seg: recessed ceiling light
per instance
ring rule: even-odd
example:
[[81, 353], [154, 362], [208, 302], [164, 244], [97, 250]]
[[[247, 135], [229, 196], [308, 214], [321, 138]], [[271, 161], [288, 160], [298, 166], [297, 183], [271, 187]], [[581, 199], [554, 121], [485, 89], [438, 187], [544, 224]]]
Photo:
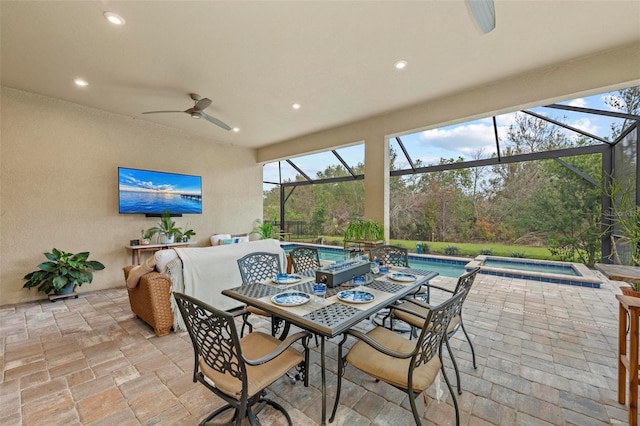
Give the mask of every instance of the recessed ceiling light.
[[240, 130], [240, 128], [236, 127], [232, 128], [232, 131], [235, 132], [239, 132]]
[[301, 104], [297, 103], [293, 103], [292, 106], [293, 109], [297, 110], [301, 108]]
[[85, 80], [80, 78], [76, 78], [72, 81], [78, 86], [85, 87], [89, 85], [89, 83]]
[[399, 60], [401, 61], [397, 61], [394, 65], [396, 69], [400, 70], [405, 68], [408, 64], [409, 63], [405, 60]]
[[106, 19], [111, 23], [115, 25], [123, 25], [125, 24], [125, 20], [119, 15], [115, 13], [111, 12], [104, 12], [103, 14]]

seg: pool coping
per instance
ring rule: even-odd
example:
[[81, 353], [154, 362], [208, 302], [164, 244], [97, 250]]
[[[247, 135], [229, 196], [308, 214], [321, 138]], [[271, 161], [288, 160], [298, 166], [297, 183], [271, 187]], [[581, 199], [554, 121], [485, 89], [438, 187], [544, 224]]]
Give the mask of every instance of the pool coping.
[[580, 263], [545, 260], [531, 259], [521, 259], [522, 262], [536, 264], [555, 264], [560, 266], [573, 268], [579, 275], [573, 276], [541, 272], [527, 271], [520, 271], [512, 269], [484, 266], [484, 261], [488, 259], [493, 259], [514, 262], [518, 262], [518, 258], [483, 255], [478, 255], [464, 267], [468, 271], [480, 266], [479, 273], [504, 277], [517, 278], [536, 281], [578, 286], [595, 288], [599, 288], [603, 282], [602, 278], [594, 271], [590, 269], [585, 265]]

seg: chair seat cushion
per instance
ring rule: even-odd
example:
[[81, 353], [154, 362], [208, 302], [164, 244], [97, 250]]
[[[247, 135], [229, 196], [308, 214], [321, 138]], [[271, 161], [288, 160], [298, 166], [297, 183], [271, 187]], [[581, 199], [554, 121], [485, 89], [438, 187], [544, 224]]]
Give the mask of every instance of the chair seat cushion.
[[[247, 365], [248, 395], [250, 397], [260, 392], [285, 374], [289, 370], [303, 361], [303, 355], [291, 347], [286, 349], [283, 353], [274, 359], [264, 364], [256, 366]], [[269, 353], [283, 342], [262, 332], [252, 332], [240, 340], [244, 357], [248, 359], [257, 359]], [[223, 374], [209, 367], [201, 356], [199, 366], [203, 374], [222, 392], [239, 400], [242, 392], [242, 381], [228, 374]]]
[[[351, 365], [373, 377], [377, 378], [390, 384], [406, 389], [408, 385], [408, 375], [410, 364], [410, 358], [402, 359], [391, 357], [376, 350], [362, 341], [358, 341], [350, 350], [347, 356], [347, 360]], [[366, 334], [388, 348], [400, 352], [410, 353], [415, 347], [415, 341], [410, 341], [404, 337], [383, 327], [377, 327]], [[413, 391], [418, 393], [428, 388], [434, 381], [441, 367], [440, 357], [436, 353], [430, 361], [414, 369], [413, 376]]]
[[261, 309], [248, 305], [247, 305], [245, 309], [249, 312], [253, 314], [262, 316], [269, 317], [271, 316], [271, 314]]
[[[394, 318], [399, 319], [417, 328], [422, 328], [424, 321], [429, 311], [428, 309], [413, 303], [409, 301], [402, 304], [403, 308], [415, 312], [420, 316], [415, 316], [406, 312], [398, 310], [393, 311]], [[447, 330], [447, 334], [450, 334], [456, 330], [460, 321], [460, 316], [457, 315], [452, 318]]]

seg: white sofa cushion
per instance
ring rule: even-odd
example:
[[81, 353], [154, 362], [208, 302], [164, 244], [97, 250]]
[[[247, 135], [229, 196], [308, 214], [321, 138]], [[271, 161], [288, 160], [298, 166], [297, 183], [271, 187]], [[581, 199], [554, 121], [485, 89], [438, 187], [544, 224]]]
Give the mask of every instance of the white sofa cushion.
[[226, 310], [232, 309], [242, 305], [239, 301], [221, 295], [221, 290], [242, 286], [242, 281], [237, 260], [247, 254], [254, 252], [266, 252], [279, 254], [282, 272], [286, 269], [286, 261], [285, 252], [281, 247], [279, 241], [273, 239], [252, 241], [247, 243], [208, 247], [180, 248], [174, 249], [182, 261], [183, 269], [184, 290], [174, 288], [173, 291], [179, 291], [203, 301], [219, 309]]

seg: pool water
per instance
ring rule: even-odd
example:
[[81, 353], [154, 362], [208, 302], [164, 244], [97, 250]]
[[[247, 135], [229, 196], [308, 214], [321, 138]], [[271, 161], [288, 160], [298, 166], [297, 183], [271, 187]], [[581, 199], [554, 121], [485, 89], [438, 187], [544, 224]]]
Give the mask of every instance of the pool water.
[[483, 266], [495, 268], [544, 273], [565, 275], [572, 276], [579, 276], [579, 273], [572, 267], [568, 265], [556, 265], [548, 263], [541, 263], [513, 260], [502, 260], [489, 258], [484, 261]]
[[[409, 254], [409, 267], [436, 272], [443, 276], [457, 278], [465, 272], [465, 265], [468, 261], [433, 258], [426, 256], [418, 256]], [[312, 246], [318, 249], [318, 253], [321, 260], [332, 261], [341, 261], [348, 260], [348, 255], [345, 256], [345, 251], [341, 248], [336, 248], [321, 246]], [[299, 247], [297, 244], [286, 244], [282, 246], [287, 254], [294, 248]]]

